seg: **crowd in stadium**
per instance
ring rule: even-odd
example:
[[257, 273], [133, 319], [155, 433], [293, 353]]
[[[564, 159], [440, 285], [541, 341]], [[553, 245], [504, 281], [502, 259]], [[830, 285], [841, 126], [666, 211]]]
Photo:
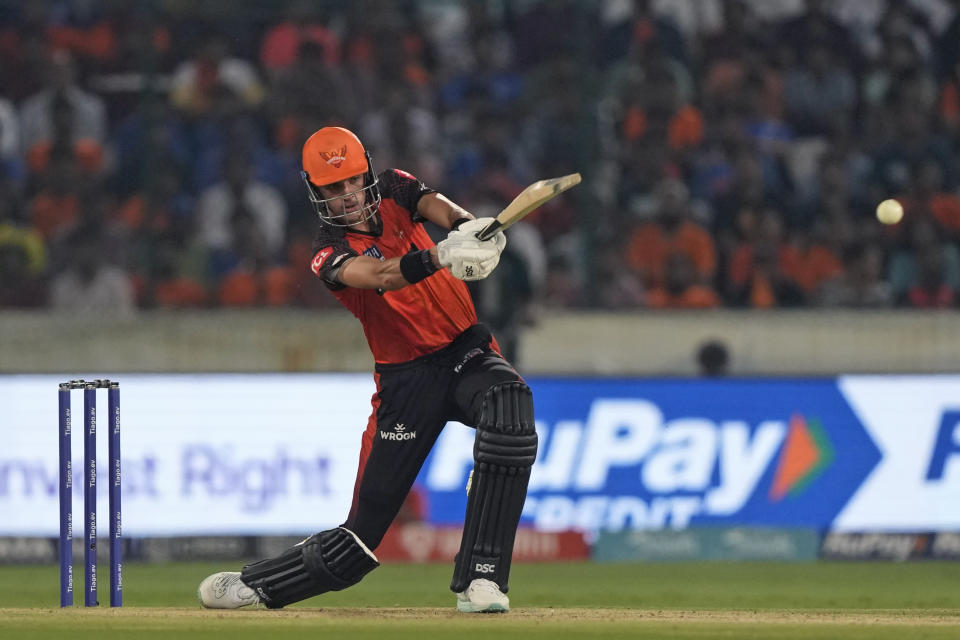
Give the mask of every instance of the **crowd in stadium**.
[[[480, 315], [496, 314], [534, 300], [547, 307], [642, 308], [955, 307], [960, 303], [960, 1], [874, 0], [851, 12], [849, 2], [706, 2], [716, 18], [708, 24], [683, 19], [679, 1], [423, 1], [191, 3], [35, 0], [0, 4], [0, 307], [106, 310], [121, 315], [148, 308], [331, 306], [337, 304], [308, 270], [316, 221], [299, 175], [301, 144], [316, 128], [335, 123], [356, 131], [373, 155], [375, 169], [404, 168], [478, 215], [493, 215], [526, 185], [538, 179], [580, 171], [586, 183], [535, 213], [515, 229]], [[894, 196], [907, 211], [901, 223], [884, 227], [873, 216], [877, 203]]]

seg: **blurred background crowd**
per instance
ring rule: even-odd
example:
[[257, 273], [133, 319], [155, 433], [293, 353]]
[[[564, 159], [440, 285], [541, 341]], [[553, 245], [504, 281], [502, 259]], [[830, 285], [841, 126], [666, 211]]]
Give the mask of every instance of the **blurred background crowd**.
[[[494, 276], [477, 287], [481, 315], [496, 327], [510, 326], [529, 302], [556, 308], [646, 309], [832, 307], [956, 308], [960, 291], [960, 1], [934, 0], [597, 0], [462, 0], [250, 1], [0, 0], [0, 306], [130, 314], [137, 309], [282, 306], [323, 307], [337, 304], [308, 271], [316, 221], [299, 175], [301, 143], [317, 128], [335, 123], [353, 129], [372, 153], [375, 169], [404, 168], [478, 215], [492, 215], [534, 180], [580, 171], [586, 183], [535, 213], [510, 233], [509, 249]], [[881, 226], [873, 215], [877, 203], [891, 196], [903, 203], [907, 215], [898, 225]]]

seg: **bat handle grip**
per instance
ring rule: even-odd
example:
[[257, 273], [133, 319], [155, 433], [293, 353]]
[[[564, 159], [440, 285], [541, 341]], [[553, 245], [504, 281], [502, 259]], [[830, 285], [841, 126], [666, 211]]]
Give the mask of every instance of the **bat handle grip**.
[[476, 234], [477, 240], [484, 241], [488, 240], [495, 235], [497, 231], [502, 225], [498, 220], [494, 219], [488, 226]]

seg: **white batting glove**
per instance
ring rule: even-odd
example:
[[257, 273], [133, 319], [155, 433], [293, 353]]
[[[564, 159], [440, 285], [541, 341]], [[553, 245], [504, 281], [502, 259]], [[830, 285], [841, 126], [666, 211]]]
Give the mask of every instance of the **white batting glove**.
[[437, 244], [438, 260], [441, 265], [449, 269], [453, 276], [461, 280], [469, 281], [482, 279], [488, 276], [498, 264], [500, 253], [493, 239], [486, 241], [479, 241], [474, 235], [457, 232], [451, 232], [448, 237]]
[[[455, 231], [451, 231], [451, 234], [458, 233], [464, 233], [475, 237], [479, 233], [492, 223], [495, 219], [491, 217], [486, 217], [469, 220], [461, 224]], [[495, 242], [499, 253], [502, 253], [506, 245], [507, 240], [505, 235], [501, 230], [488, 240]]]

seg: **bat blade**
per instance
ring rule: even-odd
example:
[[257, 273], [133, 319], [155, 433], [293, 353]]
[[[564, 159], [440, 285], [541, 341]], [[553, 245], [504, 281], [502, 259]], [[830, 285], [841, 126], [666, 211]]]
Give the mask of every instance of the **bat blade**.
[[499, 231], [504, 230], [521, 219], [546, 202], [581, 182], [581, 177], [580, 173], [575, 173], [556, 178], [541, 180], [530, 185], [526, 188], [505, 208], [499, 213], [493, 222], [477, 234], [477, 238], [481, 240], [487, 240]]

